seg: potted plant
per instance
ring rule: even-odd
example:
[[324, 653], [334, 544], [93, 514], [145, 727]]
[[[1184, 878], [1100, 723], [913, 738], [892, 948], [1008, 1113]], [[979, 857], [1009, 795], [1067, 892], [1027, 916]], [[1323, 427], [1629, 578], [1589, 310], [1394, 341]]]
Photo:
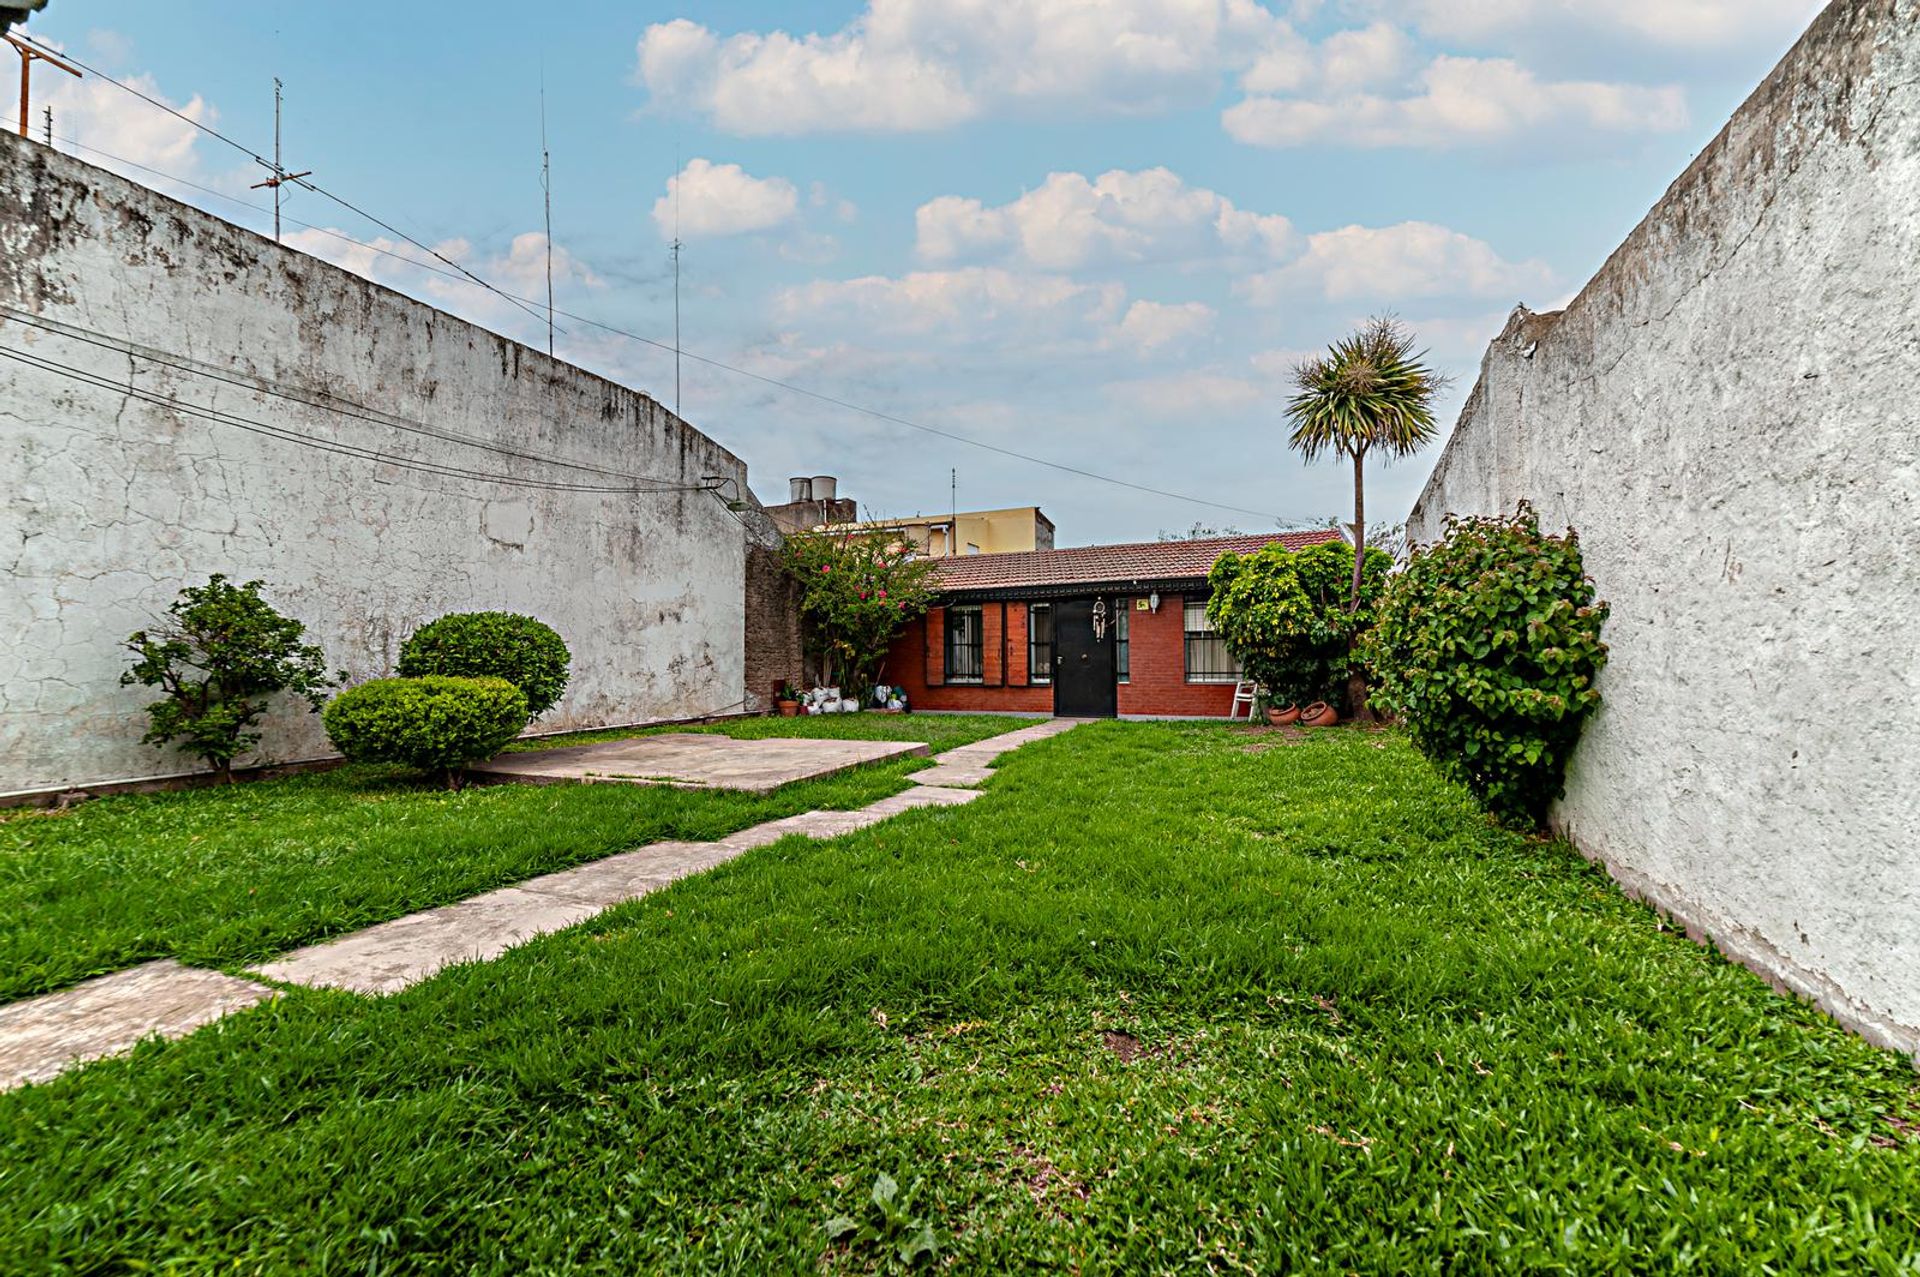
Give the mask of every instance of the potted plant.
[[776, 696], [776, 706], [781, 717], [793, 717], [798, 715], [800, 706], [800, 694], [790, 681], [783, 681]]
[[1331, 705], [1323, 701], [1316, 701], [1301, 712], [1299, 721], [1303, 726], [1314, 727], [1328, 727], [1337, 725], [1341, 717]]
[[1277, 702], [1269, 702], [1264, 712], [1269, 724], [1276, 727], [1293, 725], [1301, 719], [1301, 710], [1297, 703], [1292, 702], [1282, 705]]

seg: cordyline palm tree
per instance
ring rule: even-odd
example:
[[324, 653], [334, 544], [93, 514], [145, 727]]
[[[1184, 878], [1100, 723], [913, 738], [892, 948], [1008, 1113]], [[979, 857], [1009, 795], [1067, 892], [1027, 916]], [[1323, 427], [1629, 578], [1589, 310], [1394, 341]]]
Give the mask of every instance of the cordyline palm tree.
[[1392, 316], [1375, 317], [1355, 333], [1330, 347], [1327, 354], [1304, 362], [1295, 369], [1296, 393], [1286, 405], [1292, 428], [1288, 444], [1311, 462], [1328, 451], [1351, 458], [1353, 468], [1355, 565], [1349, 611], [1359, 609], [1365, 542], [1364, 462], [1369, 452], [1380, 451], [1391, 459], [1410, 455], [1435, 436], [1433, 399], [1449, 380], [1426, 365], [1424, 352], [1416, 352], [1414, 335]]

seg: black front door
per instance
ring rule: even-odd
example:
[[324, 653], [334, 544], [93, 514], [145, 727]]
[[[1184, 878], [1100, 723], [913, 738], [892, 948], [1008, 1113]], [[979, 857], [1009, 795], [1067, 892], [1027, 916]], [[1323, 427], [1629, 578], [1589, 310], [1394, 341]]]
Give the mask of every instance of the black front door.
[[1053, 677], [1055, 714], [1063, 717], [1092, 718], [1117, 716], [1117, 687], [1115, 665], [1113, 603], [1106, 599], [1060, 600], [1054, 607], [1055, 670]]

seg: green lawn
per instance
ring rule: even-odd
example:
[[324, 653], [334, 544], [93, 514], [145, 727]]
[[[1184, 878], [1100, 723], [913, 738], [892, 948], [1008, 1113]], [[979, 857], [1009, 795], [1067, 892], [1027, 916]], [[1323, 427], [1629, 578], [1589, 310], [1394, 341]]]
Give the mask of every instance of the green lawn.
[[[90, 976], [166, 955], [201, 965], [231, 966], [259, 960], [299, 945], [645, 843], [668, 839], [711, 840], [767, 819], [813, 810], [859, 807], [905, 788], [904, 774], [927, 764], [914, 759], [789, 786], [768, 797], [616, 785], [486, 786], [453, 795], [399, 769], [361, 766], [273, 781], [90, 802], [63, 813], [15, 812], [0, 821], [0, 1002], [60, 987]], [[795, 720], [749, 719], [698, 729], [740, 736], [779, 734], [925, 740], [942, 750], [1019, 726], [1005, 718], [859, 715]]]
[[[1896, 1123], [1920, 1120], [1920, 1086], [1911, 1069], [1674, 933], [1565, 848], [1497, 831], [1394, 736], [1342, 730], [1283, 745], [1280, 733], [1202, 725], [1098, 724], [1020, 750], [973, 805], [914, 812], [831, 843], [788, 840], [489, 963], [458, 967], [388, 1000], [301, 990], [195, 1035], [0, 1098], [0, 1271], [771, 1272], [891, 1270], [918, 1241], [959, 1269], [1108, 1272], [1455, 1271], [1913, 1272], [1920, 1267], [1920, 1145]], [[872, 1204], [881, 1176], [898, 1184], [886, 1211]]]

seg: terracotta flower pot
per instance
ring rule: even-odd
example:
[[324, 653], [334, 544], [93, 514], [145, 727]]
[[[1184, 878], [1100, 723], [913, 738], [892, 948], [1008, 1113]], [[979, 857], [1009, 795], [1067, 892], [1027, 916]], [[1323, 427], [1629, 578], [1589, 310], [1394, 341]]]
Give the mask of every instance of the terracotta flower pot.
[[1338, 713], [1326, 702], [1315, 702], [1301, 712], [1300, 721], [1302, 725], [1310, 727], [1326, 727], [1336, 725], [1340, 721]]
[[1301, 719], [1301, 710], [1297, 704], [1290, 704], [1283, 708], [1270, 706], [1266, 710], [1266, 716], [1269, 723], [1274, 726], [1286, 726], [1296, 724]]
[[776, 703], [779, 714], [783, 717], [794, 717], [798, 715], [800, 706], [798, 701], [792, 700], [781, 700]]

